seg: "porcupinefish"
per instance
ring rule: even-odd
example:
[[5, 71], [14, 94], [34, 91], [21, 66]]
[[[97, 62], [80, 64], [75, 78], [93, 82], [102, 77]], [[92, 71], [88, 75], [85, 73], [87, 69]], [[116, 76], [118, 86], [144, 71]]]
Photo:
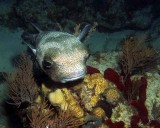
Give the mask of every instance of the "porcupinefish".
[[[35, 35], [27, 34], [22, 34], [22, 38], [23, 40], [29, 47], [33, 52], [40, 66], [40, 67], [53, 81], [58, 82], [65, 83], [67, 82], [76, 80], [84, 77], [86, 73], [86, 60], [88, 57], [88, 52], [86, 46], [81, 42], [90, 29], [90, 25], [86, 25], [78, 37], [75, 36], [71, 34], [63, 32], [52, 31], [48, 31], [44, 32], [35, 26], [39, 33]], [[30, 40], [36, 44], [35, 48], [31, 45], [29, 44]]]

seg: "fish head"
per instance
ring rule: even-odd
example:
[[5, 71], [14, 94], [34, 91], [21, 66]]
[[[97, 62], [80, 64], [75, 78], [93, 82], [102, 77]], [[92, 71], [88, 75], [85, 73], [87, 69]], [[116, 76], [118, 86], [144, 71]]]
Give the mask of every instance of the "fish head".
[[54, 81], [64, 83], [71, 81], [72, 81], [83, 78], [86, 74], [86, 61], [88, 57], [88, 52], [86, 47], [80, 41], [78, 42], [69, 44], [64, 43], [64, 45], [58, 43], [57, 44], [56, 46], [54, 43], [54, 47], [49, 47], [44, 54], [45, 55], [40, 55], [43, 56], [42, 60], [39, 60], [41, 67], [46, 74]]

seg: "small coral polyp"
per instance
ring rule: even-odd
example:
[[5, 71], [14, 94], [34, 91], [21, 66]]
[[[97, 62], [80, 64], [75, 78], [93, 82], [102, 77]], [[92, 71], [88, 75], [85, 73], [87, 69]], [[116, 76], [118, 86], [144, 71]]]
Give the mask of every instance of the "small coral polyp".
[[108, 102], [112, 104], [116, 104], [118, 102], [121, 97], [120, 92], [116, 89], [118, 88], [113, 87], [111, 88], [106, 89], [104, 93], [103, 94], [104, 98], [105, 97], [107, 101]]
[[98, 117], [106, 117], [105, 112], [101, 107], [98, 107], [93, 110], [93, 114], [97, 116]]

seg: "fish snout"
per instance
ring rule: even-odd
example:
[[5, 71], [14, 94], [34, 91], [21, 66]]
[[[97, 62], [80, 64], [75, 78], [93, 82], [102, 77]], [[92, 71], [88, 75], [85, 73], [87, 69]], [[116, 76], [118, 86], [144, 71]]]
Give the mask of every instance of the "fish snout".
[[79, 71], [73, 71], [67, 75], [67, 76], [62, 78], [61, 82], [64, 83], [71, 81], [77, 80], [83, 78], [86, 74], [86, 70], [83, 70]]

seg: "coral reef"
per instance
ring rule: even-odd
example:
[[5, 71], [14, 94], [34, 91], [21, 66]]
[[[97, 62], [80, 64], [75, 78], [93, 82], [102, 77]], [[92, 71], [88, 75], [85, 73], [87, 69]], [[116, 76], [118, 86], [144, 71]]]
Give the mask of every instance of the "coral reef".
[[[150, 127], [148, 126], [153, 126], [158, 128], [160, 125], [158, 122], [158, 119], [149, 119], [148, 116], [148, 111], [151, 111], [149, 110], [148, 110], [146, 105], [145, 104], [146, 100], [149, 95], [147, 95], [147, 87], [148, 83], [147, 82], [147, 78], [139, 76], [138, 78], [141, 77], [138, 81], [137, 77], [132, 80], [129, 78], [126, 80], [124, 84], [123, 83], [121, 78], [119, 74], [113, 70], [111, 69], [107, 69], [104, 74], [106, 79], [107, 79], [115, 84], [120, 91], [122, 92], [125, 99], [129, 101], [125, 101], [124, 100], [124, 105], [128, 105], [127, 104], [126, 102], [128, 102], [128, 104], [132, 106], [132, 111], [134, 111], [133, 115], [131, 118], [129, 126], [134, 127], [141, 127], [145, 126]], [[114, 125], [110, 127], [115, 127], [113, 126], [117, 124], [114, 124], [109, 121], [107, 121], [110, 125]], [[124, 121], [124, 125], [126, 125], [125, 119], [120, 120], [123, 121]], [[133, 96], [133, 94], [136, 94], [136, 96]], [[135, 93], [134, 91], [139, 91]], [[155, 93], [154, 91], [151, 93]], [[157, 96], [153, 97], [156, 98]], [[141, 125], [138, 124], [141, 123]], [[135, 86], [135, 90], [134, 88]]]
[[[101, 73], [92, 73], [94, 74], [90, 74], [86, 75], [83, 81], [77, 85], [73, 87], [73, 89], [66, 88], [52, 89], [47, 88], [43, 83], [42, 86], [42, 91], [49, 100], [49, 101], [54, 107], [56, 106], [62, 111], [71, 111], [75, 118], [81, 119], [85, 121], [85, 124], [82, 126], [85, 127], [90, 127], [101, 126], [99, 125], [105, 126], [104, 124], [102, 125], [102, 119], [104, 119], [107, 117], [104, 108], [98, 106], [98, 102], [102, 100], [103, 100], [112, 104], [114, 104], [119, 101], [121, 96], [120, 92], [111, 86], [108, 81], [106, 81]], [[93, 124], [88, 122], [90, 122], [87, 117], [87, 121], [85, 116], [88, 115], [90, 118], [90, 114], [94, 115], [95, 116], [94, 119], [98, 121], [96, 124], [96, 122]], [[101, 123], [97, 123], [100, 121]], [[108, 94], [108, 95], [106, 94], [107, 92]]]

